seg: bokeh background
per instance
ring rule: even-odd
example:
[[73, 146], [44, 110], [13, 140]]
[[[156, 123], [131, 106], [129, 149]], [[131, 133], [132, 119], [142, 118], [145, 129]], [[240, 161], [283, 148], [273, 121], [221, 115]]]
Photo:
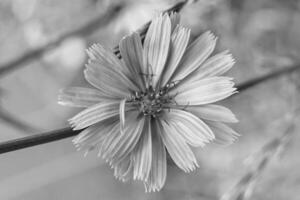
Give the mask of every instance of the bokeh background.
[[[240, 122], [232, 127], [242, 135], [233, 145], [227, 147], [210, 144], [206, 148], [195, 150], [199, 161], [200, 168], [190, 174], [185, 174], [173, 166], [169, 166], [167, 182], [163, 190], [157, 193], [145, 194], [141, 183], [131, 182], [124, 184], [114, 179], [112, 170], [92, 152], [85, 158], [82, 152], [77, 152], [71, 143], [71, 138], [0, 155], [0, 200], [53, 200], [146, 199], [164, 199], [233, 200], [237, 199], [270, 200], [298, 200], [300, 195], [300, 154], [299, 120], [297, 109], [299, 105], [299, 73], [294, 73], [263, 83], [222, 102], [235, 112]], [[137, 29], [161, 11], [177, 3], [173, 0], [152, 0], [130, 1], [120, 0], [112, 1], [102, 0], [0, 0], [0, 68], [30, 51], [41, 48], [65, 34], [84, 26], [94, 19], [100, 19], [113, 6], [121, 6], [115, 17], [110, 18], [106, 26], [96, 25], [77, 34], [70, 34], [59, 43], [51, 46], [41, 55], [26, 61], [13, 70], [0, 76], [0, 142], [67, 126], [67, 119], [80, 110], [61, 106], [56, 103], [59, 89], [70, 86], [87, 86], [82, 73], [86, 58], [85, 49], [93, 43], [98, 42], [107, 47], [114, 47], [121, 37]], [[219, 38], [216, 52], [228, 49], [232, 52], [237, 62], [235, 66], [229, 73], [239, 83], [298, 63], [300, 52], [300, 0], [198, 0], [189, 2], [182, 11], [182, 24], [192, 29], [192, 34], [196, 36], [207, 30], [214, 32]]]

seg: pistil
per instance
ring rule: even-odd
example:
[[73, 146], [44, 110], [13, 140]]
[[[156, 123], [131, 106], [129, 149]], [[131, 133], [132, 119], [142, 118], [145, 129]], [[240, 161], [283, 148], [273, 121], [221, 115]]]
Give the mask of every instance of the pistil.
[[145, 92], [135, 92], [130, 101], [137, 106], [139, 110], [143, 115], [147, 116], [156, 117], [161, 113], [164, 108], [168, 108], [171, 103], [172, 105], [172, 97], [168, 95], [168, 90], [169, 88], [164, 87], [158, 90], [153, 89], [153, 87], [149, 86], [146, 90]]

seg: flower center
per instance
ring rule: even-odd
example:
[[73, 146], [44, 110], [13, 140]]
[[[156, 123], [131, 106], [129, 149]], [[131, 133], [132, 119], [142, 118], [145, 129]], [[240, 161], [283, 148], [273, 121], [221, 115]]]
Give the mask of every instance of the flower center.
[[160, 114], [163, 109], [169, 109], [171, 104], [175, 103], [173, 99], [174, 96], [169, 96], [168, 92], [172, 85], [168, 84], [167, 85], [158, 90], [153, 89], [152, 85], [148, 87], [145, 92], [137, 92], [132, 96], [131, 100], [145, 116], [151, 116], [155, 118], [156, 117]]

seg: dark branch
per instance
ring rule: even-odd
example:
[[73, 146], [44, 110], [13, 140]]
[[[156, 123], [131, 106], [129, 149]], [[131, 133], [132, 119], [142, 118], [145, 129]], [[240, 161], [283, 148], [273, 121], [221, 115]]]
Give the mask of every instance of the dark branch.
[[107, 11], [106, 14], [102, 14], [91, 21], [80, 27], [79, 28], [63, 34], [61, 36], [45, 45], [41, 47], [28, 52], [24, 54], [18, 58], [7, 63], [1, 66], [0, 67], [0, 77], [5, 75], [23, 66], [26, 66], [26, 64], [35, 59], [37, 59], [50, 50], [54, 48], [60, 44], [65, 40], [68, 38], [75, 36], [83, 36], [83, 37], [88, 35], [100, 28], [108, 24], [111, 20], [115, 18], [119, 12], [123, 7], [123, 5], [118, 5], [110, 7]]
[[[58, 130], [35, 135], [22, 138], [5, 142], [0, 143], [0, 154], [16, 150], [34, 146], [54, 141], [59, 140], [77, 135], [80, 131], [72, 131], [71, 128], [66, 128]], [[255, 86], [266, 81], [274, 79], [284, 75], [290, 74], [295, 71], [300, 69], [300, 65], [295, 65], [293, 66], [284, 68], [284, 69], [276, 71], [260, 77], [251, 79], [250, 80], [240, 84], [236, 86], [238, 88], [240, 93], [245, 91], [250, 88]]]
[[16, 150], [34, 146], [54, 141], [59, 140], [77, 135], [80, 131], [74, 131], [70, 128], [64, 128], [62, 129], [56, 130], [49, 132], [34, 135], [21, 138], [0, 143], [0, 153], [4, 153], [14, 151]]
[[251, 79], [242, 83], [237, 86], [238, 91], [242, 92], [256, 85], [266, 81], [270, 79], [273, 79], [277, 77], [281, 76], [285, 74], [288, 74], [300, 69], [300, 65], [298, 64], [296, 65], [288, 66], [276, 71], [259, 77]]

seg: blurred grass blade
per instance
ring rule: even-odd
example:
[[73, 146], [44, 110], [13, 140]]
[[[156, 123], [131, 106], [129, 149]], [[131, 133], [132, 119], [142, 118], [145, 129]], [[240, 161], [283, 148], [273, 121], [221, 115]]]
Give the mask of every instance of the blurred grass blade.
[[[74, 176], [97, 166], [101, 165], [103, 161], [100, 159], [94, 159], [94, 156], [87, 157], [83, 158], [81, 152], [75, 152], [77, 153], [70, 154], [46, 163], [40, 165], [24, 171], [23, 173], [17, 174], [4, 179], [0, 180], [0, 199], [8, 199], [15, 198], [20, 199], [26, 194], [39, 188], [45, 187], [47, 185], [58, 182], [67, 178]], [[27, 156], [30, 157], [30, 155]]]
[[39, 131], [36, 127], [35, 129], [34, 127], [27, 124], [21, 120], [18, 119], [14, 116], [0, 107], [0, 121], [1, 121], [18, 130], [25, 134], [31, 134], [35, 133]]
[[89, 22], [86, 23], [82, 26], [74, 30], [65, 33], [56, 39], [43, 46], [30, 51], [28, 51], [21, 56], [7, 63], [0, 66], [0, 77], [5, 75], [21, 67], [27, 66], [26, 65], [26, 64], [34, 60], [39, 58], [47, 52], [48, 52], [60, 44], [67, 39], [71, 37], [78, 36], [86, 36], [92, 33], [102, 27], [106, 25], [113, 20], [124, 6], [125, 5], [115, 5], [107, 9], [106, 14], [100, 14], [100, 15]]
[[225, 193], [219, 200], [245, 200], [250, 199], [255, 188], [257, 180], [261, 177], [263, 172], [267, 167], [274, 157], [276, 157], [282, 150], [286, 148], [288, 143], [292, 138], [296, 121], [296, 115], [294, 115], [284, 133], [280, 136], [274, 138], [262, 147], [259, 151], [254, 153], [248, 161], [248, 170], [244, 176], [240, 179], [236, 185]]

